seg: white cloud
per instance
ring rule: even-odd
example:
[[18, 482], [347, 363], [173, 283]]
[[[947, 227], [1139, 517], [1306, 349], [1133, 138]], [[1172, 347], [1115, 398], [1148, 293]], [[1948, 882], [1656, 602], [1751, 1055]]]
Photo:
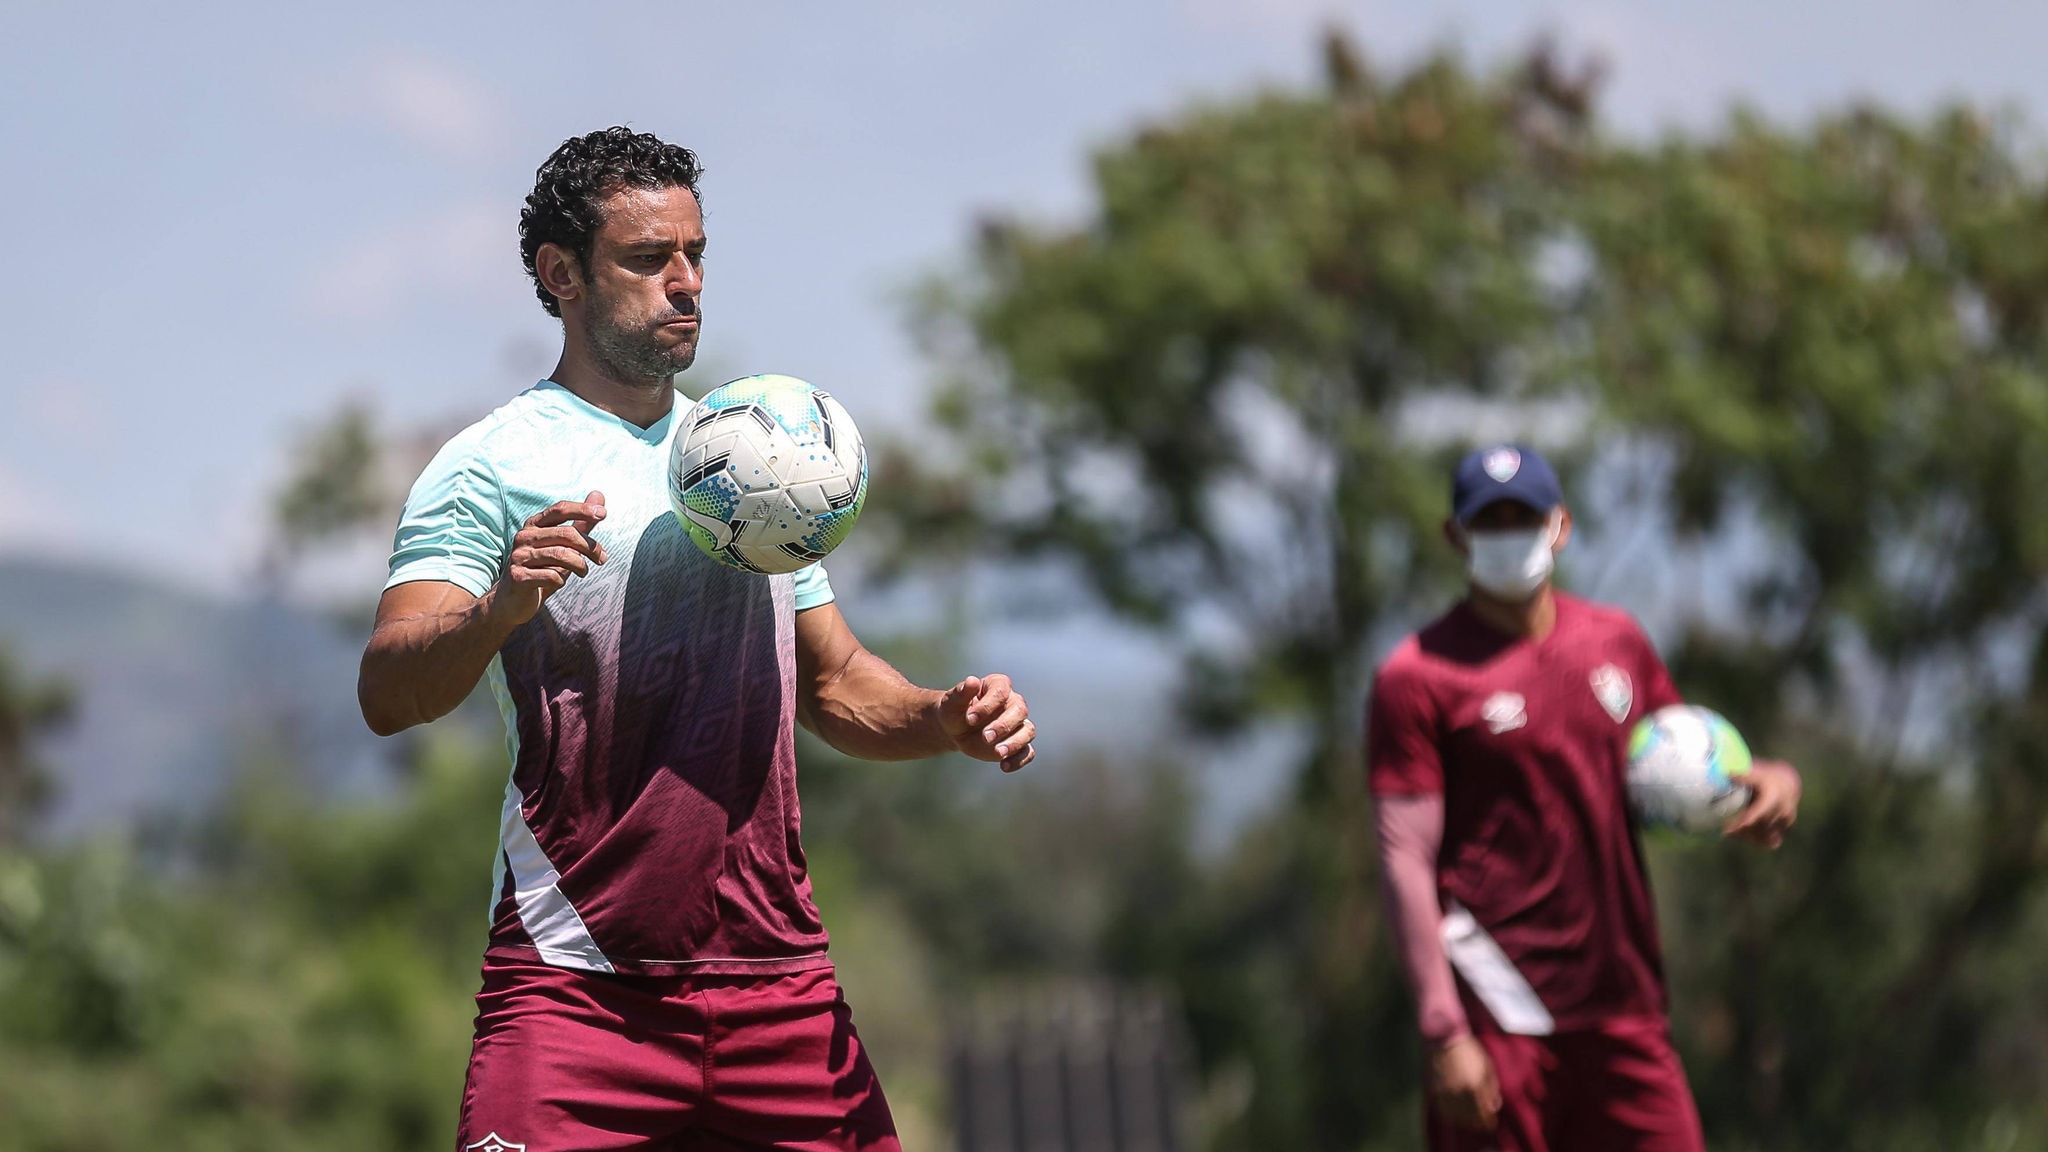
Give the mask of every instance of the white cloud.
[[116, 413], [103, 391], [74, 378], [64, 377], [40, 380], [29, 390], [26, 411], [27, 418], [44, 433], [66, 441], [85, 441], [103, 430]]
[[31, 557], [38, 560], [69, 560], [86, 553], [93, 539], [81, 526], [82, 517], [78, 514], [82, 501], [64, 498], [71, 495], [60, 480], [45, 476], [31, 476], [0, 462], [0, 506], [14, 510], [17, 520], [37, 524], [37, 547], [12, 559]]
[[320, 312], [361, 319], [387, 316], [425, 297], [454, 295], [486, 298], [494, 303], [517, 299], [525, 290], [525, 281], [518, 261], [516, 235], [517, 208], [506, 204], [475, 202], [456, 206], [361, 239], [343, 251], [318, 274], [309, 286], [308, 303]]
[[410, 143], [442, 157], [472, 159], [494, 155], [507, 138], [507, 118], [502, 102], [488, 86], [452, 63], [412, 51], [392, 50], [364, 59], [316, 85], [309, 92], [314, 105], [337, 115], [365, 117]]

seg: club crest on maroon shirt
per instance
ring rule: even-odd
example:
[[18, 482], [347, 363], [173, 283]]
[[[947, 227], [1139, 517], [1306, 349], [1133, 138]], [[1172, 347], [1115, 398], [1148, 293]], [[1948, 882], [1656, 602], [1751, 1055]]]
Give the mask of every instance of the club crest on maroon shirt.
[[1492, 733], [1500, 734], [1522, 728], [1528, 723], [1524, 696], [1513, 692], [1499, 692], [1488, 699], [1481, 708], [1481, 716]]
[[1591, 673], [1590, 682], [1594, 695], [1603, 708], [1617, 724], [1624, 722], [1630, 713], [1633, 701], [1632, 681], [1625, 671], [1610, 663], [1602, 665]]
[[483, 1139], [466, 1146], [463, 1152], [525, 1152], [526, 1145], [522, 1143], [512, 1143], [504, 1140], [493, 1131]]

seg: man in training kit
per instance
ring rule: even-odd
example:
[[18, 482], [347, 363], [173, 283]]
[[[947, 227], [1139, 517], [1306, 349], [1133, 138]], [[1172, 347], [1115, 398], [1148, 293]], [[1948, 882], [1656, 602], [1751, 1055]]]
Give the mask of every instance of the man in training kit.
[[[1501, 446], [1468, 454], [1456, 470], [1447, 538], [1468, 560], [1469, 594], [1449, 613], [1399, 644], [1378, 672], [1368, 719], [1368, 756], [1388, 914], [1417, 1002], [1427, 1060], [1429, 1145], [1434, 1152], [1701, 1152], [1699, 1117], [1668, 1033], [1667, 1002], [1654, 912], [1625, 792], [1626, 738], [1639, 718], [1681, 699], [1647, 637], [1627, 614], [1552, 590], [1554, 555], [1568, 543], [1572, 523], [1553, 470], [1527, 447]], [[1754, 797], [1724, 831], [1775, 848], [1796, 817], [1801, 781], [1789, 764], [1759, 761], [1746, 778]]]
[[604, 1149], [897, 1149], [889, 1110], [836, 985], [799, 840], [793, 720], [853, 757], [909, 760], [955, 750], [1015, 771], [1035, 756], [1026, 705], [1004, 676], [971, 677], [944, 692], [918, 688], [860, 645], [841, 616], [821, 567], [779, 577], [747, 574], [714, 562], [691, 543], [668, 509], [666, 471], [679, 419], [672, 377], [692, 363], [698, 341], [705, 241], [693, 153], [649, 135], [614, 127], [565, 142], [542, 166], [520, 219], [521, 251], [543, 307], [563, 322], [564, 348], [553, 374], [448, 442], [417, 481], [404, 510], [358, 689], [369, 726], [386, 735], [448, 714], [486, 675], [505, 718], [513, 765], [502, 808], [498, 882], [457, 1146], [483, 1152], [597, 1152]]

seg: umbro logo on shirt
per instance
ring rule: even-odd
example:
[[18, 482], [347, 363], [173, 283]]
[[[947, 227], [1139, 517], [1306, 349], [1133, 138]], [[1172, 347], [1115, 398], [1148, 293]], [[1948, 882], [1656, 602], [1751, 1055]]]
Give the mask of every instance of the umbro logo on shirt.
[[525, 1152], [526, 1145], [522, 1143], [510, 1143], [493, 1132], [483, 1139], [465, 1147], [464, 1152]]
[[1513, 692], [1499, 692], [1490, 697], [1482, 706], [1481, 717], [1493, 734], [1500, 734], [1522, 728], [1528, 723], [1524, 696]]

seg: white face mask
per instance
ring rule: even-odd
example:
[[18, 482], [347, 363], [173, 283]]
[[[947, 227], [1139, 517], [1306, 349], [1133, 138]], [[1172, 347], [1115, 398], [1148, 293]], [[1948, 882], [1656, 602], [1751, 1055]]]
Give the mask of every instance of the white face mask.
[[1468, 533], [1468, 575], [1473, 585], [1501, 600], [1518, 603], [1530, 598], [1554, 572], [1554, 546], [1561, 532], [1562, 520], [1554, 513], [1545, 526], [1537, 529], [1510, 531], [1484, 531]]

